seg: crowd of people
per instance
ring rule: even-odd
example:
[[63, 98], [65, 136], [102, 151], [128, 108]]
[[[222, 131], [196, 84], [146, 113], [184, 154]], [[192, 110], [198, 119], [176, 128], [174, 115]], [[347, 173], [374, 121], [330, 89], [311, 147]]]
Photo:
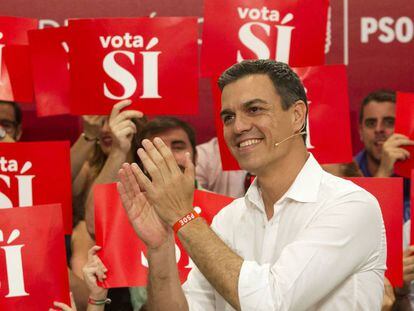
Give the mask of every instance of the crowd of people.
[[[67, 260], [72, 294], [72, 307], [56, 301], [55, 310], [331, 310], [411, 310], [414, 298], [411, 294], [411, 283], [414, 279], [414, 246], [410, 246], [410, 179], [404, 179], [404, 243], [403, 267], [404, 287], [395, 289], [384, 277], [386, 254], [385, 230], [378, 202], [373, 196], [350, 182], [338, 177], [394, 177], [394, 163], [408, 159], [409, 153], [403, 146], [414, 145], [414, 141], [394, 131], [396, 95], [394, 91], [380, 90], [367, 95], [360, 106], [359, 132], [365, 148], [355, 156], [354, 162], [320, 165], [306, 148], [306, 118], [308, 111], [306, 95], [300, 79], [286, 64], [269, 60], [256, 60], [235, 64], [224, 72], [218, 81], [222, 94], [221, 116], [227, 145], [241, 167], [241, 171], [224, 171], [221, 166], [217, 137], [201, 145], [196, 145], [196, 134], [190, 125], [176, 117], [165, 116], [149, 119], [140, 112], [127, 109], [131, 103], [128, 99], [115, 104], [109, 116], [83, 116], [83, 132], [71, 147], [71, 167], [74, 220], [72, 235], [66, 237]], [[117, 182], [119, 194], [135, 232], [148, 248], [149, 275], [147, 287], [104, 289], [96, 284], [106, 278], [107, 269], [99, 257], [100, 246], [95, 245], [93, 185]], [[235, 201], [221, 211], [209, 227], [192, 208], [193, 191], [197, 188], [235, 197]], [[19, 142], [22, 132], [22, 114], [17, 103], [0, 101], [0, 142]], [[175, 232], [195, 264], [185, 284], [181, 286], [176, 265], [174, 247]], [[191, 217], [191, 221], [179, 225], [183, 217]]]

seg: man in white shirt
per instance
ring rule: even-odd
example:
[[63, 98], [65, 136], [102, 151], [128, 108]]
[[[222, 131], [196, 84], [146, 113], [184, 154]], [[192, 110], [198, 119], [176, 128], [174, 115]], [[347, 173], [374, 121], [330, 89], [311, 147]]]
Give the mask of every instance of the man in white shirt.
[[[381, 306], [386, 255], [385, 231], [379, 206], [374, 197], [354, 184], [324, 172], [311, 154], [307, 152], [304, 139], [307, 108], [305, 91], [297, 75], [285, 64], [269, 60], [242, 61], [226, 70], [218, 80], [222, 93], [222, 117], [226, 142], [241, 168], [257, 176], [245, 197], [236, 200], [217, 215], [211, 228], [192, 211], [194, 168], [189, 155], [184, 174], [177, 167], [168, 149], [160, 139], [143, 141], [143, 148], [137, 152], [152, 180], [147, 178], [137, 166], [125, 164], [120, 172], [119, 192], [135, 231], [148, 247], [149, 275], [149, 308], [160, 310], [379, 310]], [[186, 283], [181, 288], [175, 262], [173, 228], [197, 267], [192, 270]]]

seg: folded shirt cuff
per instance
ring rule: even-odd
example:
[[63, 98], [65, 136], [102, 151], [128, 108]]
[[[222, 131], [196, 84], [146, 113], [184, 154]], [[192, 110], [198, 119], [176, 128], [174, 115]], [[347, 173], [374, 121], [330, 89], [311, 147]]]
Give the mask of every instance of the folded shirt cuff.
[[271, 287], [269, 283], [270, 265], [266, 264], [260, 265], [254, 261], [244, 261], [241, 268], [239, 277], [238, 290], [239, 299], [241, 310], [273, 310], [273, 301], [270, 289]]

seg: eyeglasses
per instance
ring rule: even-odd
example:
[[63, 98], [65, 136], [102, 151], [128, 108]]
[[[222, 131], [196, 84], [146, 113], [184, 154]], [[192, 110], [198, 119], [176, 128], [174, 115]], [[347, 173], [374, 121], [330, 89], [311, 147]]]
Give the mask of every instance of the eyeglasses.
[[8, 134], [12, 133], [16, 130], [17, 126], [17, 122], [8, 120], [6, 119], [0, 119], [0, 127], [2, 127]]

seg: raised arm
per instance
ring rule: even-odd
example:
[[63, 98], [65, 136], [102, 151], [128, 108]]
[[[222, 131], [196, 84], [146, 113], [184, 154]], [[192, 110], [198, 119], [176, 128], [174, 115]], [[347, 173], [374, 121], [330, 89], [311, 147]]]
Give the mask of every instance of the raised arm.
[[147, 245], [147, 257], [149, 265], [148, 301], [147, 303], [150, 310], [186, 310], [188, 309], [186, 300], [182, 291], [175, 259], [175, 248], [174, 237], [172, 231], [158, 216], [155, 211], [153, 206], [147, 200], [146, 194], [141, 191], [138, 177], [142, 172], [135, 163], [131, 165], [125, 163], [119, 173], [120, 182], [118, 184], [118, 190], [124, 207], [137, 235]]
[[[117, 175], [122, 163], [126, 162], [130, 152], [132, 139], [137, 130], [135, 125], [132, 119], [139, 118], [143, 116], [142, 112], [131, 110], [120, 111], [130, 105], [132, 101], [126, 100], [114, 105], [108, 121], [112, 139], [112, 143], [110, 152], [101, 171], [98, 176], [94, 181], [93, 184], [103, 184], [117, 181]], [[88, 232], [93, 236], [94, 234], [94, 213], [93, 190], [93, 186], [87, 197], [85, 211], [85, 218], [87, 225]]]
[[99, 140], [100, 130], [103, 124], [103, 116], [83, 116], [83, 132], [72, 146], [70, 151], [71, 165], [71, 170], [72, 182], [76, 179], [83, 165], [87, 160], [95, 145]]

